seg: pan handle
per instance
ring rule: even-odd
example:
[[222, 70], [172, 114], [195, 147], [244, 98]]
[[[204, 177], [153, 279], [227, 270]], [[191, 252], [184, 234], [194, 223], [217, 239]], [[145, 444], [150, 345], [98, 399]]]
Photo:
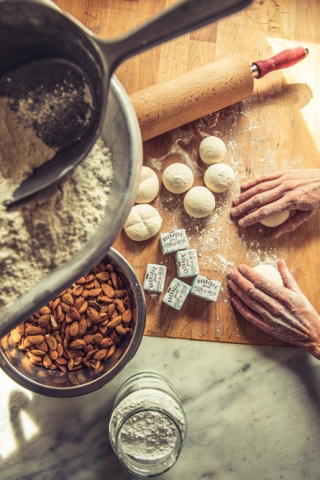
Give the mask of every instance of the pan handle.
[[224, 17], [235, 13], [251, 4], [253, 0], [182, 0], [154, 16], [134, 29], [123, 35], [114, 39], [106, 41], [96, 37], [97, 42], [104, 54], [110, 73], [123, 61], [130, 57], [162, 43], [218, 20]]

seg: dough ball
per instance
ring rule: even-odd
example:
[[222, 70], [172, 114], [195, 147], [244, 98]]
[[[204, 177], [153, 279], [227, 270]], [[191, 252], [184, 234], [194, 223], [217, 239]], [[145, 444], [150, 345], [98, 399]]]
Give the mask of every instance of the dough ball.
[[260, 223], [268, 227], [275, 227], [283, 223], [288, 219], [290, 215], [290, 211], [288, 210], [284, 210], [284, 211], [271, 215], [261, 220]]
[[281, 275], [278, 270], [278, 269], [271, 265], [265, 264], [261, 264], [254, 267], [253, 268], [255, 271], [267, 279], [275, 283], [279, 286], [284, 286], [283, 281]]
[[200, 144], [199, 148], [199, 152], [201, 160], [205, 163], [210, 165], [222, 162], [225, 156], [226, 152], [226, 147], [224, 142], [218, 137], [210, 136], [203, 139]]
[[164, 170], [162, 178], [163, 183], [167, 190], [172, 193], [176, 194], [180, 194], [185, 192], [190, 189], [194, 181], [194, 177], [191, 169], [187, 165], [180, 163], [174, 163], [169, 166]]
[[216, 164], [210, 166], [206, 171], [204, 175], [204, 182], [207, 188], [208, 188], [213, 192], [217, 193], [221, 193], [229, 189], [232, 184], [234, 183], [235, 179], [235, 173], [229, 165], [222, 163]]
[[157, 176], [155, 172], [150, 168], [146, 166], [142, 166], [140, 182], [137, 195], [135, 202], [140, 204], [149, 203], [155, 199], [159, 191], [159, 181]]
[[135, 241], [141, 241], [146, 240], [152, 237], [158, 233], [161, 227], [162, 219], [159, 213], [155, 208], [148, 204], [141, 204], [133, 206], [131, 210], [127, 219], [124, 225], [124, 229], [129, 238]]
[[184, 198], [184, 207], [187, 213], [191, 216], [195, 218], [202, 218], [210, 215], [213, 211], [215, 207], [215, 200], [214, 196], [208, 188], [201, 186], [197, 186], [190, 189], [187, 193]]

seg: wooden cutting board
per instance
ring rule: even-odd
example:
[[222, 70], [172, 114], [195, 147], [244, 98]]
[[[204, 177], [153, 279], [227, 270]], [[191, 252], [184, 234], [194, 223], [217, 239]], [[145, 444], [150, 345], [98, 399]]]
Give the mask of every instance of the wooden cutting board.
[[[181, 196], [170, 194], [162, 185], [158, 196], [152, 205], [158, 209], [163, 219], [162, 232], [185, 227], [191, 248], [198, 250], [201, 275], [221, 281], [222, 289], [216, 303], [210, 303], [190, 295], [179, 313], [163, 304], [161, 295], [146, 294], [147, 308], [146, 335], [262, 345], [286, 345], [276, 339], [270, 337], [234, 313], [230, 303], [226, 280], [227, 271], [241, 262], [253, 266], [262, 261], [276, 262], [277, 258], [284, 258], [302, 290], [320, 312], [319, 277], [320, 265], [319, 216], [316, 215], [292, 234], [273, 240], [268, 229], [256, 225], [245, 229], [239, 228], [229, 215], [233, 197], [238, 194], [241, 182], [262, 174], [292, 168], [319, 168], [320, 52], [318, 28], [320, 21], [320, 2], [301, 2], [297, 0], [262, 1], [256, 1], [246, 10], [139, 55], [123, 63], [116, 73], [129, 94], [176, 77], [188, 71], [239, 52], [251, 63], [256, 60], [270, 57], [284, 49], [298, 46], [309, 47], [309, 58], [289, 69], [272, 73], [260, 80], [256, 80], [254, 93], [250, 98], [150, 140], [144, 142], [144, 164], [154, 169], [160, 180], [163, 169], [173, 162], [183, 162], [192, 167], [195, 174], [195, 184], [202, 185], [205, 168], [198, 155], [198, 146], [205, 135], [216, 135], [223, 139], [227, 147], [226, 162], [236, 171], [237, 179], [231, 191], [216, 196], [216, 208], [213, 216], [200, 220], [193, 219], [184, 213]], [[75, 2], [56, 0], [57, 5], [78, 19], [100, 37], [110, 38], [120, 35], [174, 2], [170, 0], [79, 0]], [[168, 267], [166, 286], [176, 275], [174, 255], [163, 256], [159, 247], [159, 236], [144, 242], [132, 242], [122, 231], [113, 246], [129, 260], [142, 282], [147, 263], [161, 263]]]

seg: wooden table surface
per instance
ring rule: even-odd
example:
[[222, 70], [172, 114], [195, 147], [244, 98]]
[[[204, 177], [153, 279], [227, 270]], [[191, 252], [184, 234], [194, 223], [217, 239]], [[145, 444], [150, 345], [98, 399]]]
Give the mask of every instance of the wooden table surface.
[[[251, 63], [256, 60], [270, 57], [284, 49], [298, 46], [309, 47], [310, 55], [300, 63], [288, 69], [272, 73], [260, 80], [256, 80], [253, 96], [237, 104], [201, 118], [180, 128], [144, 142], [144, 164], [154, 169], [161, 180], [161, 175], [165, 167], [174, 162], [183, 162], [191, 166], [196, 175], [195, 184], [202, 185], [205, 168], [198, 155], [199, 144], [205, 135], [216, 135], [223, 139], [227, 147], [226, 162], [236, 171], [237, 180], [230, 191], [216, 196], [216, 208], [214, 214], [204, 219], [193, 219], [183, 212], [182, 197], [171, 194], [162, 186], [158, 196], [152, 204], [163, 217], [162, 232], [185, 227], [191, 248], [198, 250], [201, 275], [221, 281], [222, 289], [216, 303], [210, 303], [190, 295], [179, 313], [163, 304], [161, 295], [146, 294], [147, 308], [146, 335], [263, 345], [286, 345], [254, 327], [234, 312], [230, 304], [226, 280], [228, 269], [243, 262], [251, 266], [267, 261], [275, 264], [277, 258], [284, 258], [304, 293], [320, 312], [319, 268], [320, 264], [319, 215], [315, 215], [293, 233], [285, 235], [277, 240], [272, 239], [269, 229], [255, 225], [245, 229], [239, 228], [229, 215], [232, 199], [238, 194], [241, 182], [259, 175], [280, 170], [319, 167], [320, 129], [320, 1], [278, 0], [258, 0], [242, 12], [178, 38], [130, 59], [119, 67], [116, 74], [129, 94], [176, 77], [188, 71], [239, 52]], [[122, 34], [175, 1], [168, 0], [56, 0], [57, 5], [78, 19], [100, 37], [109, 38]], [[113, 246], [129, 260], [142, 282], [147, 263], [164, 263], [168, 268], [166, 287], [176, 274], [174, 255], [163, 256], [159, 247], [159, 235], [145, 242], [132, 242], [122, 231]]]

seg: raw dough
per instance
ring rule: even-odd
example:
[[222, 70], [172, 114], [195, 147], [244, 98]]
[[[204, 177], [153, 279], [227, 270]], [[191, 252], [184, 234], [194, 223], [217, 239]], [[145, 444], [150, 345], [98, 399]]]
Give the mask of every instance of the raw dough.
[[129, 238], [136, 241], [141, 241], [146, 240], [152, 237], [158, 233], [161, 227], [162, 219], [159, 213], [155, 208], [148, 204], [141, 204], [133, 206], [131, 210], [127, 219], [124, 226], [124, 229]]
[[281, 275], [278, 270], [278, 269], [271, 265], [265, 264], [260, 264], [252, 268], [256, 271], [256, 272], [260, 274], [268, 280], [272, 281], [273, 282], [279, 286], [284, 286], [283, 281]]
[[268, 227], [275, 227], [283, 223], [288, 219], [290, 215], [290, 211], [288, 210], [284, 210], [284, 211], [271, 215], [261, 220], [260, 223]]
[[210, 190], [205, 187], [201, 186], [197, 186], [190, 189], [187, 193], [184, 198], [184, 207], [187, 213], [191, 216], [197, 218], [202, 218], [210, 215], [213, 211], [215, 207], [215, 200], [214, 196]]
[[157, 176], [155, 172], [150, 168], [146, 166], [142, 166], [140, 182], [136, 199], [135, 200], [136, 203], [143, 204], [148, 203], [154, 200], [157, 195], [159, 191], [159, 181]]
[[213, 192], [217, 193], [221, 193], [229, 189], [232, 184], [233, 184], [235, 180], [235, 176], [234, 172], [230, 166], [221, 162], [220, 164], [215, 164], [210, 166], [206, 171], [204, 175], [204, 182], [207, 188], [208, 188]]
[[210, 136], [203, 139], [200, 144], [199, 148], [199, 152], [201, 160], [205, 163], [209, 165], [222, 162], [225, 156], [226, 152], [226, 147], [224, 142], [218, 137]]
[[193, 174], [191, 170], [187, 165], [180, 163], [175, 163], [170, 165], [164, 170], [162, 178], [163, 183], [167, 190], [175, 194], [180, 194], [185, 192], [191, 188], [194, 182], [194, 178]]

